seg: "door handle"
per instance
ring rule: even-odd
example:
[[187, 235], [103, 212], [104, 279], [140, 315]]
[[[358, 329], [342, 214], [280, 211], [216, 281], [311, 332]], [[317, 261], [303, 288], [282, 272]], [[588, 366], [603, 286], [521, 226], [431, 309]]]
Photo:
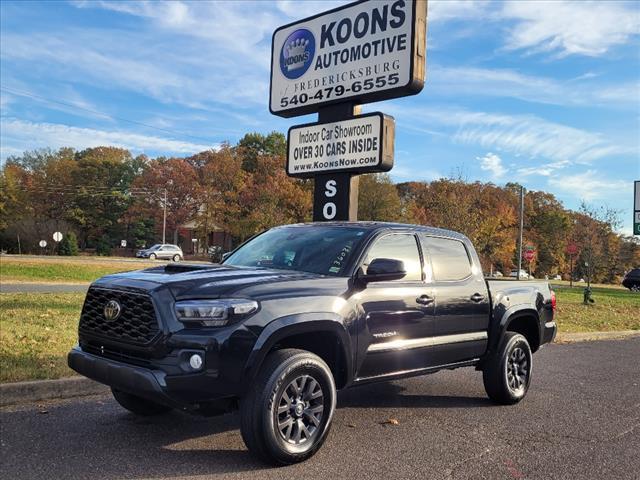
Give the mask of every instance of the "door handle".
[[420, 297], [416, 298], [416, 302], [423, 305], [428, 305], [432, 303], [433, 303], [434, 299], [431, 297], [425, 294], [426, 295], [421, 295]]
[[478, 303], [484, 300], [485, 297], [481, 294], [479, 293], [475, 293], [469, 298], [473, 301], [477, 303]]

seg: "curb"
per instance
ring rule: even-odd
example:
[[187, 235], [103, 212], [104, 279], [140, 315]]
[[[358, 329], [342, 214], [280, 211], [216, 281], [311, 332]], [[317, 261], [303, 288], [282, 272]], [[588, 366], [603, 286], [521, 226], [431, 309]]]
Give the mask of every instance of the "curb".
[[631, 337], [640, 336], [640, 330], [624, 330], [622, 331], [600, 332], [561, 333], [558, 333], [554, 343], [569, 343], [589, 341], [622, 339]]
[[70, 398], [101, 394], [105, 394], [109, 392], [109, 387], [105, 386], [87, 378], [79, 376], [54, 380], [42, 380], [0, 384], [0, 407], [19, 404], [32, 403], [44, 400]]

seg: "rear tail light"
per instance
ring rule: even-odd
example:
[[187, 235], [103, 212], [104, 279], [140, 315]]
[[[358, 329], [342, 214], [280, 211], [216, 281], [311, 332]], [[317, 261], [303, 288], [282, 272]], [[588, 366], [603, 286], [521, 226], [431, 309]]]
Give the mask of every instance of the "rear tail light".
[[556, 295], [554, 291], [552, 289], [551, 291], [551, 301], [552, 309], [555, 313], [556, 307]]

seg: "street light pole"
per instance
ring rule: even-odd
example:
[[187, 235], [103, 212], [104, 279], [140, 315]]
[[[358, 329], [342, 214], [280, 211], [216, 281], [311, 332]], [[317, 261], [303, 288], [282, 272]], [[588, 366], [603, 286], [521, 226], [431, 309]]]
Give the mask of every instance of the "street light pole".
[[520, 280], [522, 265], [523, 231], [524, 205], [524, 188], [522, 185], [520, 188], [520, 197], [519, 226], [519, 230], [518, 253], [518, 266], [517, 279]]
[[162, 243], [165, 244], [166, 242], [166, 225], [167, 205], [167, 190], [165, 187], [164, 191], [163, 214], [163, 226]]

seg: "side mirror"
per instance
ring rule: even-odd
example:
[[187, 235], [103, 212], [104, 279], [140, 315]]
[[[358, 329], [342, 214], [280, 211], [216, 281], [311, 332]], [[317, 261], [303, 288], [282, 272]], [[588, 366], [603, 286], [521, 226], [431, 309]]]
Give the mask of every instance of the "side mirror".
[[394, 259], [380, 258], [376, 258], [369, 264], [366, 274], [359, 277], [359, 278], [368, 283], [373, 282], [398, 280], [406, 276], [406, 272], [404, 262]]

